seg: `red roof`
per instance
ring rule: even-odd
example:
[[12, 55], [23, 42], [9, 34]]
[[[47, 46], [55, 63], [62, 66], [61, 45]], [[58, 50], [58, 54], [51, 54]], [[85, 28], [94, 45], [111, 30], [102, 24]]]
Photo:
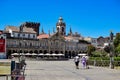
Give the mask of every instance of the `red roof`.
[[0, 35], [3, 34], [3, 31], [0, 31]]
[[37, 36], [37, 39], [49, 38], [49, 35], [47, 34], [39, 34], [39, 36]]
[[63, 37], [67, 40], [72, 40], [74, 38], [72, 36]]

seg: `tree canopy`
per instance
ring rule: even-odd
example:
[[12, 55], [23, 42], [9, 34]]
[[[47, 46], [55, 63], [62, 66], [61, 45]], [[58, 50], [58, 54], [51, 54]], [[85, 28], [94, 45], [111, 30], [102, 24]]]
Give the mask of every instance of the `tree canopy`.
[[115, 49], [116, 54], [119, 55], [120, 55], [120, 43]]
[[93, 51], [95, 51], [95, 47], [92, 45], [88, 45], [88, 49], [87, 52], [89, 56], [91, 56]]
[[120, 54], [120, 33], [117, 33], [115, 38], [114, 41], [114, 47], [116, 56]]
[[117, 32], [116, 37], [114, 40], [114, 44], [115, 48], [120, 44], [120, 33], [118, 33]]

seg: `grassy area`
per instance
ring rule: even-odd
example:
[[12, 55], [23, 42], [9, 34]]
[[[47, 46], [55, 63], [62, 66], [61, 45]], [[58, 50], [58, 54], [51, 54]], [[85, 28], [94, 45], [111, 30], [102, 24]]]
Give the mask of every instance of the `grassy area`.
[[120, 70], [120, 66], [118, 66], [116, 67], [114, 68]]
[[11, 65], [10, 62], [0, 62], [0, 66], [10, 66]]
[[0, 75], [6, 75], [11, 74], [11, 67], [9, 66], [0, 66]]

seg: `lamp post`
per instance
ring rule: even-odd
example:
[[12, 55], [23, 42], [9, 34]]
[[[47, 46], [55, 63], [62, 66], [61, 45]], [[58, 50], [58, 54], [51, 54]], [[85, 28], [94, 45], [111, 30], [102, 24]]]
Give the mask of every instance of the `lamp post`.
[[[22, 70], [23, 74], [22, 74], [25, 79], [25, 74], [24, 76], [25, 72], [26, 63], [25, 60], [25, 55], [24, 57], [22, 53], [20, 57], [19, 56], [19, 61], [21, 68], [23, 71]], [[22, 43], [21, 42], [20, 48], [23, 49], [23, 47], [25, 47], [24, 41], [25, 43], [25, 40], [23, 38], [23, 25], [20, 26], [20, 30], [21, 38], [20, 39]], [[24, 44], [24, 46], [22, 45]], [[23, 50], [22, 51], [23, 53]]]
[[110, 69], [114, 69], [114, 51], [113, 38], [114, 35], [111, 30], [110, 37], [109, 45], [110, 47], [110, 64], [109, 65]]
[[21, 51], [22, 45], [24, 43], [20, 42], [23, 40], [23, 35], [22, 37], [23, 31], [23, 26], [20, 26], [19, 35], [19, 55], [18, 60], [19, 58], [19, 64], [21, 61], [20, 57], [21, 59], [21, 55], [20, 55], [22, 51], [22, 49]]

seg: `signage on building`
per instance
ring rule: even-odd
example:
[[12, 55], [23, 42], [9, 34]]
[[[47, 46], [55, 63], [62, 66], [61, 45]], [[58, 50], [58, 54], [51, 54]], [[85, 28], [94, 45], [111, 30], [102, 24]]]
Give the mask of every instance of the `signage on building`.
[[6, 43], [5, 39], [0, 39], [0, 60], [2, 58], [6, 58]]
[[1, 53], [5, 52], [5, 39], [0, 39], [0, 53]]

